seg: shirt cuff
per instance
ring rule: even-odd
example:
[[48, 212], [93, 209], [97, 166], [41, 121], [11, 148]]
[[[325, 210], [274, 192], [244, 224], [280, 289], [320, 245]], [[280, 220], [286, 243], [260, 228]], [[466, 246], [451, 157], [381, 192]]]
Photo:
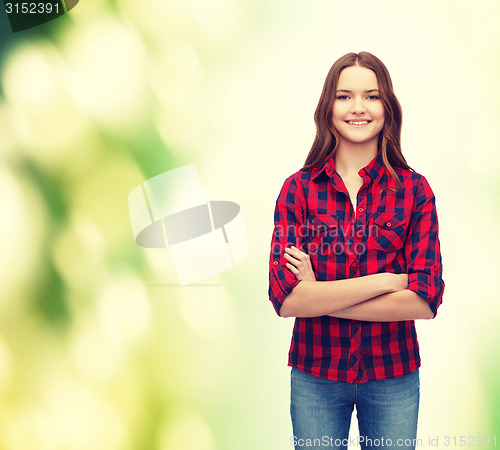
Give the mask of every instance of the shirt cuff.
[[442, 295], [444, 284], [440, 278], [435, 276], [429, 275], [422, 273], [409, 274], [409, 280], [408, 289], [415, 292], [427, 302], [435, 318], [438, 308], [441, 303]]
[[279, 261], [276, 260], [271, 262], [269, 290], [269, 297], [274, 307], [277, 314], [280, 315], [279, 311], [285, 299], [300, 282], [287, 268], [282, 266]]

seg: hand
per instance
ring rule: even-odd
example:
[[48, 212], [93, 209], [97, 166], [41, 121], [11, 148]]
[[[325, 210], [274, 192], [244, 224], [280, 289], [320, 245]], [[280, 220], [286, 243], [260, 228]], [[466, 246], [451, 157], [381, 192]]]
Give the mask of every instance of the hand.
[[312, 266], [309, 255], [305, 253], [293, 246], [289, 248], [285, 248], [284, 256], [288, 262], [286, 266], [296, 277], [299, 280], [305, 280], [316, 281], [316, 279]]

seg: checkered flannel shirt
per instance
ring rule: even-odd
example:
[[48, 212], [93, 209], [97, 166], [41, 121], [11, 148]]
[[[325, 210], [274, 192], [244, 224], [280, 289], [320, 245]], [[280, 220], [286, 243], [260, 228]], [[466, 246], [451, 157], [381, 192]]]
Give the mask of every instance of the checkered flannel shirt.
[[[403, 188], [396, 193], [387, 187], [397, 188], [396, 182], [384, 166], [380, 152], [369, 164], [358, 172], [364, 182], [359, 192], [355, 211], [342, 179], [335, 170], [334, 157], [330, 158], [322, 167], [299, 171], [286, 179], [277, 200], [274, 216], [275, 227], [272, 238], [269, 271], [269, 297], [278, 315], [285, 298], [299, 283], [294, 274], [285, 267], [284, 248], [293, 245], [309, 254], [317, 281], [327, 281], [358, 277], [382, 272], [407, 273], [409, 278], [408, 288], [423, 298], [435, 315], [441, 302], [444, 288], [437, 219], [434, 194], [424, 176], [406, 169], [394, 168]], [[357, 383], [401, 376], [420, 367], [420, 356], [414, 321], [374, 322], [344, 319], [326, 316], [295, 319], [288, 361], [288, 365], [320, 377], [352, 383]]]

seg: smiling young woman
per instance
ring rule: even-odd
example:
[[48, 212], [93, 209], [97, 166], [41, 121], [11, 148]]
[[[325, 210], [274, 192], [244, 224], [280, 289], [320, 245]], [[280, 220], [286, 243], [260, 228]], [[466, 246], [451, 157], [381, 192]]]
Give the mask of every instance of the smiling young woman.
[[303, 168], [286, 179], [277, 200], [269, 269], [269, 297], [278, 315], [295, 319], [288, 364], [291, 368], [291, 413], [295, 444], [298, 448], [327, 436], [328, 448], [346, 449], [352, 411], [356, 406], [362, 448], [396, 447], [402, 449], [415, 449], [418, 413], [420, 356], [414, 320], [434, 318], [442, 300], [444, 288], [434, 195], [426, 179], [408, 166], [401, 152], [400, 140], [402, 112], [387, 69], [379, 59], [367, 52], [346, 54], [334, 63], [327, 76], [315, 115], [317, 133]]

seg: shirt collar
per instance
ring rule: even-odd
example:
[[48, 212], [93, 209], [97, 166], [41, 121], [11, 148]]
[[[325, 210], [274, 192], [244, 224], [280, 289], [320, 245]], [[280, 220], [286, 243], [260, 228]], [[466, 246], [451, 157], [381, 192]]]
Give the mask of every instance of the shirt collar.
[[[358, 173], [362, 178], [364, 174], [368, 174], [374, 183], [378, 184], [380, 181], [385, 171], [385, 166], [384, 166], [381, 152], [379, 152], [375, 158], [371, 160], [369, 164], [361, 169]], [[312, 176], [312, 180], [315, 180], [321, 173], [325, 172], [328, 176], [332, 177], [335, 170], [335, 165], [334, 156], [332, 156], [319, 168], [316, 171]]]

